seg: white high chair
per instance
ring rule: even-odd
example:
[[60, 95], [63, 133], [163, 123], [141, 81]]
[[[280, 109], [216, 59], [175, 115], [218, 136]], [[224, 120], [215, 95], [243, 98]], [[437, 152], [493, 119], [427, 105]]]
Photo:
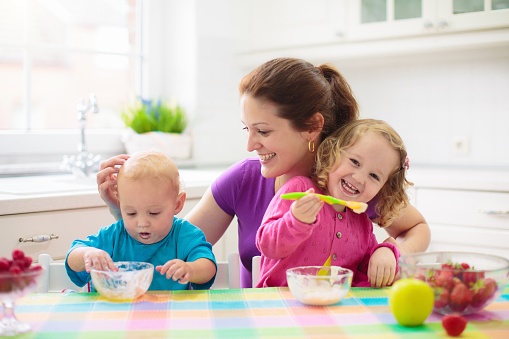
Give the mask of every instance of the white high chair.
[[217, 270], [216, 277], [214, 283], [211, 287], [211, 289], [225, 289], [240, 288], [240, 258], [238, 253], [231, 253], [228, 257], [228, 261], [217, 262]]
[[[240, 279], [240, 257], [238, 253], [231, 253], [228, 257], [228, 262], [217, 262], [218, 267], [215, 281], [211, 288], [212, 289], [241, 288]], [[252, 286], [255, 287], [259, 280], [260, 272], [260, 264], [261, 256], [255, 256], [252, 260]]]
[[79, 287], [73, 283], [68, 276], [65, 267], [64, 262], [55, 262], [50, 255], [46, 254], [39, 254], [39, 264], [44, 268], [44, 273], [36, 290], [36, 292], [42, 293], [49, 292], [63, 292], [64, 290], [85, 291], [89, 290], [87, 286]]

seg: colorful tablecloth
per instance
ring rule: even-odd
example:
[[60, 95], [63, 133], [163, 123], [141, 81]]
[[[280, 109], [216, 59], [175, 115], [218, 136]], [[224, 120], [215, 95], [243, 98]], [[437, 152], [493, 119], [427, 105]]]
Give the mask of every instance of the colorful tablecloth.
[[[241, 289], [198, 291], [166, 291], [150, 292], [134, 302], [110, 302], [95, 293], [62, 293], [32, 294], [19, 300], [15, 309], [18, 319], [30, 323], [33, 329], [22, 338], [171, 338], [297, 338], [424, 338], [447, 337], [440, 324], [441, 316], [433, 313], [421, 327], [409, 328], [398, 325], [388, 307], [388, 289], [375, 289], [353, 288], [345, 299], [335, 305], [327, 307], [316, 307], [306, 306], [298, 302], [287, 288], [268, 288], [264, 289]], [[482, 312], [467, 317], [469, 322], [462, 338], [509, 338], [509, 287], [502, 295]]]

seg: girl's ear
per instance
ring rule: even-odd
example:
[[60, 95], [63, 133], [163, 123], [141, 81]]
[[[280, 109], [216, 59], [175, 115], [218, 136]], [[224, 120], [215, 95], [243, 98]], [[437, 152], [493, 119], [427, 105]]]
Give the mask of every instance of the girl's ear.
[[184, 206], [186, 198], [186, 192], [182, 192], [178, 194], [176, 201], [175, 210], [174, 214], [176, 215], [181, 212]]

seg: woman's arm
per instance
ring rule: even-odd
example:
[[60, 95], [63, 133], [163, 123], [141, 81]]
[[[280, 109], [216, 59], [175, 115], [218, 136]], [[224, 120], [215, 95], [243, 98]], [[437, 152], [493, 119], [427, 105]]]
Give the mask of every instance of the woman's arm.
[[384, 228], [391, 237], [384, 241], [397, 245], [401, 255], [406, 254], [426, 251], [430, 243], [431, 235], [429, 227], [421, 213], [412, 205], [408, 205], [402, 212], [402, 214], [390, 225]]
[[224, 234], [233, 219], [233, 217], [222, 210], [216, 202], [209, 187], [198, 203], [184, 218], [194, 225], [200, 228], [204, 233], [207, 241], [214, 245]]
[[100, 170], [97, 174], [96, 180], [100, 196], [109, 208], [110, 212], [115, 218], [117, 220], [121, 219], [121, 213], [116, 189], [117, 181], [117, 175], [120, 168], [129, 157], [129, 155], [121, 154], [108, 159], [101, 163]]

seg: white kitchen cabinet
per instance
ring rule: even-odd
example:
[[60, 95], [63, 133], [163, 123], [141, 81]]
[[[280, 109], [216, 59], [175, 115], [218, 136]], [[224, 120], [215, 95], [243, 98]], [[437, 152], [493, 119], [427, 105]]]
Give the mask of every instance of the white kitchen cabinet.
[[277, 49], [340, 42], [344, 40], [347, 20], [346, 0], [280, 0], [276, 1], [268, 0], [250, 0], [243, 8], [242, 18], [247, 18], [240, 24], [242, 33], [240, 51], [244, 52]]
[[[96, 232], [100, 227], [108, 225], [112, 223], [114, 219], [106, 206], [100, 207], [65, 210], [7, 215], [0, 216], [0, 228], [3, 234], [0, 240], [0, 257], [6, 256], [10, 258], [13, 248], [21, 248], [26, 254], [31, 256], [35, 259], [42, 253], [46, 253], [52, 256], [56, 260], [64, 258], [74, 239], [83, 238]], [[20, 241], [20, 239], [27, 239], [42, 236], [50, 236], [52, 235], [57, 237], [41, 242]]]
[[471, 251], [498, 255], [509, 258], [509, 192], [496, 192], [492, 191], [432, 188], [423, 188], [417, 187], [415, 191], [415, 206], [425, 217], [431, 229], [431, 243], [428, 251]]
[[[109, 225], [114, 222], [114, 218], [109, 212], [108, 207], [83, 208], [7, 215], [0, 216], [0, 225], [3, 235], [0, 239], [0, 257], [10, 257], [13, 248], [21, 248], [26, 254], [36, 258], [42, 253], [46, 253], [56, 260], [63, 260], [73, 240], [84, 238], [97, 232], [101, 227]], [[235, 219], [226, 233], [212, 248], [218, 261], [226, 261], [229, 253], [237, 252], [237, 224]], [[187, 199], [184, 208], [178, 216], [183, 217], [198, 203], [199, 198]], [[47, 240], [42, 242], [33, 242], [28, 239], [47, 236]]]
[[354, 0], [349, 9], [348, 40], [367, 40], [383, 38], [391, 38], [418, 35], [458, 32], [496, 28], [509, 26], [509, 0], [464, 0], [460, 1], [448, 0]]

